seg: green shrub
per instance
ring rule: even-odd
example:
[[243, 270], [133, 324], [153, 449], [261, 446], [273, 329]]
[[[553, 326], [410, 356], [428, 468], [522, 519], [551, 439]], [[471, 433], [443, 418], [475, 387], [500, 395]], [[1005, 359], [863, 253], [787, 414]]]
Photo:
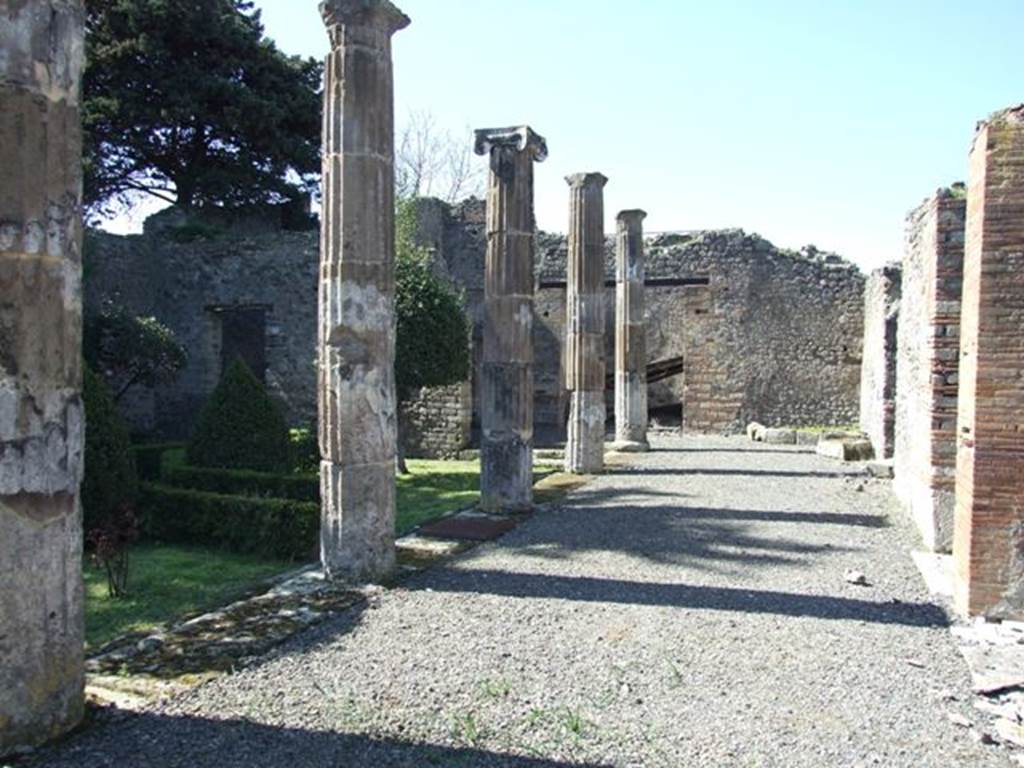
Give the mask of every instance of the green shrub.
[[294, 472], [305, 473], [319, 473], [320, 457], [317, 430], [315, 425], [310, 428], [297, 428], [290, 431], [292, 450], [292, 464]]
[[288, 427], [280, 410], [259, 381], [240, 359], [236, 359], [229, 367], [201, 413], [197, 429], [188, 448], [188, 463], [195, 466], [256, 470], [270, 472], [286, 471], [290, 467], [291, 450]]
[[160, 481], [172, 486], [216, 493], [279, 498], [319, 503], [319, 477], [315, 475], [285, 474], [264, 473], [255, 471], [184, 466], [166, 467]]
[[161, 470], [164, 454], [171, 450], [179, 450], [186, 447], [187, 443], [170, 442], [164, 443], [144, 444], [132, 446], [131, 451], [139, 478], [146, 481], [158, 481], [161, 476]]
[[223, 495], [144, 482], [141, 486], [140, 507], [143, 511], [143, 531], [148, 539], [165, 543], [184, 544], [199, 544], [242, 553], [252, 553], [267, 557], [305, 561], [314, 558], [318, 549], [320, 512], [320, 504], [286, 499], [267, 499], [248, 496]]
[[84, 365], [83, 380], [83, 395], [86, 423], [85, 449], [84, 453], [85, 469], [81, 490], [83, 513], [83, 526], [86, 532], [105, 523], [126, 508], [133, 508], [136, 500], [138, 482], [130, 448], [129, 431], [118, 412], [111, 393], [103, 381]]

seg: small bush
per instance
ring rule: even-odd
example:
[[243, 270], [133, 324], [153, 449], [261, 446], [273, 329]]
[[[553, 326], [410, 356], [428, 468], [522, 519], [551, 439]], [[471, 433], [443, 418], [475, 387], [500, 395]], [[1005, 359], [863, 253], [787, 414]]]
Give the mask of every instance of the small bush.
[[125, 508], [134, 508], [137, 491], [137, 476], [130, 448], [129, 432], [118, 411], [108, 387], [92, 370], [85, 366], [83, 377], [83, 394], [86, 422], [85, 451], [85, 470], [81, 491], [83, 514], [83, 527], [86, 532], [104, 524]]
[[143, 511], [143, 529], [147, 538], [165, 543], [200, 544], [242, 553], [253, 553], [268, 557], [305, 561], [314, 557], [318, 549], [320, 514], [320, 504], [286, 499], [268, 499], [246, 496], [224, 495], [145, 483], [141, 485], [140, 506]]
[[236, 359], [229, 367], [201, 413], [197, 430], [188, 448], [188, 463], [194, 466], [281, 472], [290, 468], [291, 450], [288, 428], [281, 411], [258, 380], [241, 359]]
[[161, 476], [161, 468], [165, 453], [172, 450], [179, 450], [186, 447], [187, 443], [170, 442], [168, 443], [160, 443], [136, 445], [132, 446], [131, 453], [134, 459], [137, 473], [139, 478], [146, 481], [158, 481]]
[[300, 501], [319, 502], [319, 477], [315, 475], [265, 473], [248, 470], [236, 470], [186, 466], [165, 467], [161, 481], [167, 485], [222, 494], [283, 498]]
[[108, 596], [112, 598], [124, 597], [128, 594], [129, 552], [130, 546], [136, 542], [139, 536], [138, 521], [133, 511], [129, 507], [124, 507], [88, 533], [87, 538], [93, 550], [92, 556], [97, 565], [105, 572], [107, 579]]
[[292, 429], [290, 434], [292, 447], [292, 459], [293, 471], [301, 473], [319, 473], [320, 461], [320, 456], [318, 440], [317, 427], [315, 426], [305, 429]]

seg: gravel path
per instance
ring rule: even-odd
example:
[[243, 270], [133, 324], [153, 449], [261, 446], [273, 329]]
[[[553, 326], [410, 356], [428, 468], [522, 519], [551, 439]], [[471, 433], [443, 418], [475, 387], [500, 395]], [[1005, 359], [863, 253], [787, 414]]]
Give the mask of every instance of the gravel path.
[[[293, 640], [256, 666], [199, 688], [154, 711], [97, 725], [39, 759], [42, 766], [264, 767], [277, 766], [710, 766], [1010, 766], [998, 749], [978, 744], [948, 718], [951, 712], [971, 718], [967, 671], [952, 642], [943, 610], [929, 599], [907, 552], [914, 540], [883, 483], [848, 476], [841, 465], [805, 452], [750, 443], [741, 438], [663, 438], [633, 469], [610, 472], [574, 494], [569, 505], [541, 512], [506, 538], [417, 576], [361, 609], [348, 611]], [[855, 587], [843, 578], [850, 568], [864, 572], [871, 585]]]

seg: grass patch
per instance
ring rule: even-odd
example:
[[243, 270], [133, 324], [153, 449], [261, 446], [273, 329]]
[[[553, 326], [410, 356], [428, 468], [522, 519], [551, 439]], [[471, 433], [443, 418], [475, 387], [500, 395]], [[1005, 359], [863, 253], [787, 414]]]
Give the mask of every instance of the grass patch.
[[294, 564], [259, 557], [191, 547], [157, 546], [140, 545], [132, 549], [127, 598], [115, 599], [108, 598], [105, 573], [87, 561], [84, 568], [86, 599], [86, 648], [94, 649], [123, 634], [139, 631], [151, 631], [166, 622], [224, 605], [242, 596], [258, 581], [294, 568]]

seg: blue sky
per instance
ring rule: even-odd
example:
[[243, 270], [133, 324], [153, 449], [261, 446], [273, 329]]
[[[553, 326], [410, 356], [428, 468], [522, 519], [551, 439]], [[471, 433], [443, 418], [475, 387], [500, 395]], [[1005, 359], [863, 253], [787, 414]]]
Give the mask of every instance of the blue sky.
[[[1024, 101], [1024, 3], [1020, 0], [846, 0], [632, 0], [396, 0], [414, 23], [395, 37], [396, 111], [399, 121], [412, 110], [428, 110], [448, 129], [528, 123], [549, 140], [550, 158], [537, 168], [536, 211], [542, 229], [565, 230], [568, 200], [565, 174], [597, 170], [607, 175], [606, 208], [609, 229], [618, 209], [645, 208], [649, 230], [743, 227], [790, 248], [811, 243], [840, 253], [869, 269], [901, 256], [904, 214], [935, 189], [965, 177], [967, 151], [975, 122], [997, 108]], [[268, 35], [286, 52], [322, 56], [329, 46], [315, 0], [258, 0]]]

